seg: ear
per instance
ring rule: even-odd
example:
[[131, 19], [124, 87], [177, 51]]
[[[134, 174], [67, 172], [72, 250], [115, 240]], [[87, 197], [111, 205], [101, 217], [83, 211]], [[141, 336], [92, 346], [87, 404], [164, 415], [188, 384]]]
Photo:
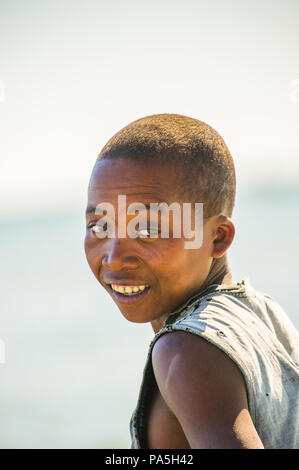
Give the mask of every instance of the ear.
[[235, 232], [235, 226], [230, 218], [222, 214], [220, 214], [216, 220], [215, 235], [213, 243], [213, 249], [212, 258], [221, 258], [231, 245], [234, 238]]

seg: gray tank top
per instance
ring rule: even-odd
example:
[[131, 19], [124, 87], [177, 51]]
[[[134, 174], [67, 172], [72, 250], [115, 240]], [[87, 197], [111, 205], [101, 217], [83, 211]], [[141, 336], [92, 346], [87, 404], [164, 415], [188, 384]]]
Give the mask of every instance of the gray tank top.
[[299, 335], [293, 324], [279, 304], [270, 296], [253, 288], [248, 279], [245, 278], [226, 287], [214, 284], [190, 299], [181, 307], [168, 317], [163, 328], [156, 334], [150, 344], [137, 405], [130, 422], [131, 448], [146, 448], [146, 423], [150, 400], [156, 383], [152, 367], [151, 355], [154, 344], [161, 335], [178, 330], [186, 331], [200, 336], [224, 351], [237, 365], [241, 371], [245, 380], [250, 415], [263, 444], [266, 449], [292, 449], [299, 448]]

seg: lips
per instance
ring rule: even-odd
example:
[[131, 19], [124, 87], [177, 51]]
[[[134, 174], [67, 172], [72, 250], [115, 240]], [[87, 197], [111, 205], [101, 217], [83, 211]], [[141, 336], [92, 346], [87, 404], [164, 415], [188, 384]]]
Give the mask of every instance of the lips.
[[112, 294], [115, 299], [120, 303], [128, 305], [137, 302], [143, 298], [147, 294], [150, 289], [150, 285], [146, 284], [123, 284], [109, 283], [109, 290], [111, 289]]
[[120, 293], [125, 294], [133, 295], [141, 291], [144, 291], [147, 286], [148, 288], [148, 285], [147, 284], [135, 285], [125, 285], [115, 284], [111, 284], [111, 288], [115, 291]]

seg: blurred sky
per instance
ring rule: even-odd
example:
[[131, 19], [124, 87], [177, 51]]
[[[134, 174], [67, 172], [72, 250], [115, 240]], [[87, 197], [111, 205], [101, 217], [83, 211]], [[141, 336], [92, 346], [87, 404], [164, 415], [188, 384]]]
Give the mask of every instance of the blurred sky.
[[0, 95], [0, 147], [1, 159], [0, 174], [1, 202], [0, 213], [5, 214], [64, 209], [69, 207], [84, 208], [88, 179], [97, 154], [108, 139], [123, 126], [136, 119], [146, 115], [165, 112], [181, 113], [200, 119], [211, 125], [223, 136], [235, 160], [239, 189], [261, 185], [275, 189], [299, 185], [299, 55], [298, 0], [209, 0], [162, 1], [52, 0], [0, 0]]

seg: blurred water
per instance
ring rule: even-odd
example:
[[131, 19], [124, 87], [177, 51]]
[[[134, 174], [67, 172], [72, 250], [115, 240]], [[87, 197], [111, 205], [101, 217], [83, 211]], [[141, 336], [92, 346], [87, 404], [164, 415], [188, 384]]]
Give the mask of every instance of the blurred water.
[[[5, 343], [5, 363], [0, 365], [0, 448], [126, 448], [130, 446], [129, 419], [136, 402], [148, 346], [153, 334], [149, 325], [128, 323], [122, 316], [110, 298], [99, 286], [88, 267], [83, 250], [84, 220], [82, 212], [75, 212], [33, 217], [28, 214], [1, 221], [1, 304], [0, 337]], [[299, 259], [297, 247], [299, 226], [299, 191], [292, 192], [256, 192], [239, 195], [233, 218], [237, 233], [229, 252], [235, 281], [247, 276], [254, 288], [268, 293], [277, 299], [298, 328], [299, 320], [297, 268]]]

